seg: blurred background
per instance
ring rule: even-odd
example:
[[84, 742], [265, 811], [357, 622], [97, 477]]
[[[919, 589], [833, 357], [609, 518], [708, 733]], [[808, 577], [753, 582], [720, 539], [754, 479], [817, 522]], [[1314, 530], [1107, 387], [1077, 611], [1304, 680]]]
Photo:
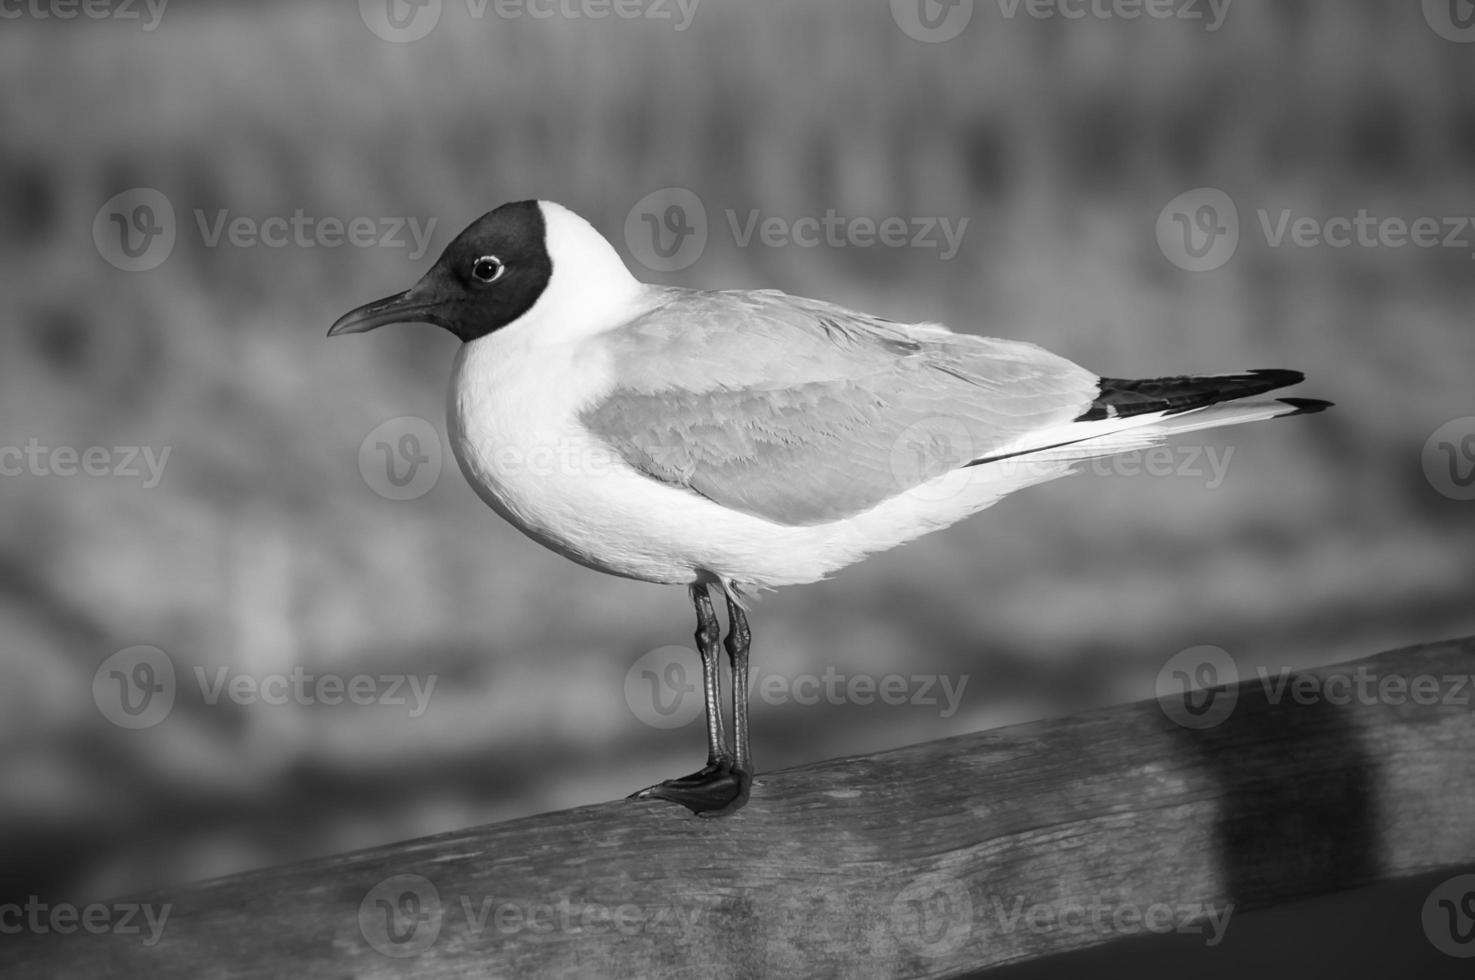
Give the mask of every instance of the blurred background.
[[[444, 402], [455, 338], [425, 326], [327, 342], [325, 328], [347, 308], [410, 285], [466, 223], [507, 199], [554, 198], [593, 221], [645, 279], [704, 288], [778, 288], [905, 320], [1036, 342], [1109, 377], [1296, 367], [1334, 411], [1212, 434], [1155, 468], [1116, 465], [1028, 491], [973, 519], [817, 584], [765, 595], [752, 612], [757, 677], [906, 678], [906, 704], [754, 698], [753, 742], [762, 771], [1149, 697], [1167, 660], [1190, 646], [1222, 647], [1240, 671], [1314, 665], [1475, 631], [1475, 504], [1467, 499], [1475, 409], [1475, 265], [1475, 49], [1442, 4], [1241, 0], [1197, 17], [1031, 17], [1022, 4], [716, 0], [637, 6], [640, 16], [590, 17], [596, 6], [445, 3], [174, 3], [61, 20], [43, 2], [0, 24], [0, 357], [0, 492], [0, 900], [107, 896], [618, 797], [701, 765], [705, 745], [690, 688], [692, 615], [684, 590], [606, 578], [545, 551], [494, 516], [465, 485], [445, 444]], [[743, 242], [751, 214], [792, 222], [832, 212], [845, 218], [968, 221], [957, 248]], [[1341, 246], [1275, 233], [1303, 216], [1330, 238], [1361, 211], [1378, 220], [1438, 220], [1438, 245], [1393, 244], [1390, 230]], [[695, 198], [705, 217], [704, 245], [659, 272], [668, 249], [639, 235], [652, 194], [660, 209]], [[370, 704], [266, 695], [273, 678], [362, 676]]]

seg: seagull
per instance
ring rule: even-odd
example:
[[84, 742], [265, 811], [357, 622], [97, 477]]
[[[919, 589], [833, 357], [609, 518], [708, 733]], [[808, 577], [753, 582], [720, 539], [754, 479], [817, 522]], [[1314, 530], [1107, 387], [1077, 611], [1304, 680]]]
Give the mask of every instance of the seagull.
[[[777, 291], [708, 291], [649, 284], [634, 278], [613, 246], [585, 219], [551, 201], [520, 201], [487, 212], [459, 234], [409, 290], [358, 307], [334, 322], [329, 337], [414, 321], [442, 327], [460, 339], [449, 392], [448, 433], [459, 468], [484, 503], [533, 540], [588, 568], [641, 581], [686, 586], [695, 609], [706, 715], [707, 764], [698, 772], [641, 790], [630, 798], [673, 801], [704, 817], [732, 813], [747, 802], [753, 777], [747, 707], [750, 635], [746, 600], [762, 590], [813, 582], [869, 556], [956, 523], [1017, 490], [1071, 473], [1087, 460], [1150, 447], [1174, 434], [1326, 409], [1325, 400], [1260, 397], [1304, 379], [1299, 371], [1275, 370], [1131, 380], [1104, 378], [1030, 343], [953, 332], [940, 324], [904, 323]], [[727, 736], [721, 699], [723, 649], [732, 675], [732, 738]], [[724, 641], [711, 596], [714, 588], [725, 600], [729, 628]]]

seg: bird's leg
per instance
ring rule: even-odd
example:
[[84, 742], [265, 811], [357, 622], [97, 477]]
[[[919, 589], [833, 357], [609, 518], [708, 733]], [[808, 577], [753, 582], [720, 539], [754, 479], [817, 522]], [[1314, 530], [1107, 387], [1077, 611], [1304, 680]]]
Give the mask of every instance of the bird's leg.
[[705, 583], [691, 586], [691, 593], [698, 620], [695, 637], [702, 664], [708, 751], [707, 765], [703, 772], [717, 769], [730, 762], [732, 754], [726, 739], [721, 704], [721, 668], [719, 656], [720, 627]]
[[733, 754], [733, 768], [741, 782], [740, 798], [730, 808], [735, 809], [746, 802], [753, 772], [749, 739], [748, 709], [749, 687], [749, 652], [751, 635], [745, 613], [729, 593], [726, 597], [729, 623], [725, 644], [732, 672], [734, 749]]
[[[746, 803], [751, 777], [747, 770], [736, 765], [734, 755], [726, 740], [721, 707], [720, 662], [721, 632], [706, 584], [699, 583], [691, 586], [691, 594], [697, 615], [698, 625], [695, 636], [703, 666], [703, 685], [707, 723], [708, 763], [702, 770], [685, 777], [669, 780], [632, 794], [631, 799], [664, 799], [681, 804], [699, 815], [716, 816], [731, 812]], [[747, 757], [745, 709], [741, 718], [743, 737], [739, 750]], [[740, 695], [746, 708], [746, 679], [743, 686], [734, 690], [735, 702]], [[743, 621], [743, 664], [746, 677], [746, 621]], [[730, 631], [728, 645], [729, 657], [734, 656]], [[740, 724], [736, 713], [733, 724]]]

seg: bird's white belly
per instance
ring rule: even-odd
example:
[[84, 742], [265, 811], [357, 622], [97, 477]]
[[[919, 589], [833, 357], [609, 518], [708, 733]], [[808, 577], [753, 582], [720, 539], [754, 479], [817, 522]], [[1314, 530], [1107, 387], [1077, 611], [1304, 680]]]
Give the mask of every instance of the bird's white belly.
[[903, 494], [853, 517], [819, 525], [789, 526], [726, 508], [686, 488], [664, 484], [638, 471], [583, 426], [578, 415], [612, 388], [610, 365], [600, 359], [597, 347], [573, 344], [533, 346], [524, 338], [493, 334], [462, 346], [456, 358], [449, 405], [450, 443], [464, 474], [481, 498], [512, 524], [543, 545], [579, 563], [608, 573], [652, 582], [678, 584], [705, 580], [753, 590], [815, 581], [859, 559], [960, 520], [1031, 479], [998, 484], [988, 479], [941, 499], [923, 492]]

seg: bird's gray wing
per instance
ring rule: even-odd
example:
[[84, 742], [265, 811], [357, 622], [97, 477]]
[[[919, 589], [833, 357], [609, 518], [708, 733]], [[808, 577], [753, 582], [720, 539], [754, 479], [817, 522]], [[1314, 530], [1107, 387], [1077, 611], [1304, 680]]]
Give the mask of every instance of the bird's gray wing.
[[942, 327], [905, 325], [777, 292], [708, 292], [673, 290], [665, 304], [598, 339], [612, 359], [616, 386], [580, 415], [584, 425], [632, 466], [655, 480], [689, 489], [724, 506], [786, 525], [811, 525], [845, 518], [1033, 433], [1069, 421], [1084, 412], [1097, 393], [1097, 376], [1034, 345], [951, 333]]

